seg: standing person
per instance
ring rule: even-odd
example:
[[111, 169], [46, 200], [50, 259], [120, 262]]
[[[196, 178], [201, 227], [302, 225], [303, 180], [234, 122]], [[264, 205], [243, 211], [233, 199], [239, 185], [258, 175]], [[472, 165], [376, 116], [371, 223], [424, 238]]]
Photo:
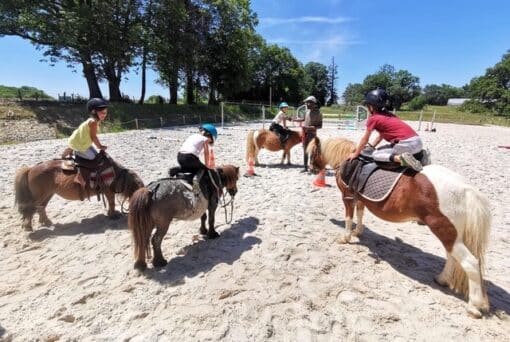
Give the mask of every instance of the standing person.
[[275, 132], [279, 136], [282, 147], [289, 136], [289, 130], [287, 129], [286, 122], [289, 118], [287, 116], [288, 104], [285, 102], [281, 102], [279, 106], [279, 112], [272, 121], [271, 126], [270, 124], [269, 130]]
[[322, 114], [319, 109], [318, 100], [313, 96], [308, 96], [304, 101], [307, 107], [306, 114], [305, 112], [304, 126], [302, 127], [303, 135], [303, 142], [304, 164], [304, 170], [301, 172], [308, 172], [308, 155], [306, 151], [307, 146], [310, 142], [317, 134], [317, 129], [322, 128], [323, 119]]
[[107, 146], [101, 144], [97, 136], [97, 132], [101, 122], [105, 120], [107, 113], [108, 103], [106, 100], [99, 98], [92, 98], [87, 103], [87, 110], [89, 113], [90, 117], [79, 126], [71, 135], [68, 140], [68, 144], [76, 156], [86, 159], [91, 160], [95, 159], [96, 155], [98, 154], [97, 150], [93, 147], [93, 143], [98, 150], [106, 150]]
[[[412, 155], [422, 151], [423, 145], [421, 139], [415, 131], [398, 117], [387, 109], [389, 100], [387, 93], [382, 89], [378, 88], [367, 93], [364, 100], [364, 104], [368, 107], [369, 115], [366, 126], [366, 130], [355, 151], [349, 155], [348, 160], [356, 158], [367, 144], [375, 148], [383, 139], [391, 144], [382, 146], [373, 152], [372, 157], [377, 161], [398, 163], [402, 166], [409, 167], [418, 172], [422, 170], [422, 164]], [[379, 135], [372, 144], [368, 142], [373, 131], [379, 132]]]
[[189, 177], [192, 179], [201, 169], [207, 170], [208, 168], [205, 164], [200, 161], [200, 156], [203, 150], [205, 161], [209, 160], [209, 145], [212, 145], [217, 138], [217, 131], [214, 125], [210, 124], [204, 124], [199, 127], [199, 132], [188, 137], [178, 151], [177, 159], [179, 166], [170, 168], [169, 175], [172, 177], [176, 175], [180, 172], [187, 173], [191, 173], [193, 177]]

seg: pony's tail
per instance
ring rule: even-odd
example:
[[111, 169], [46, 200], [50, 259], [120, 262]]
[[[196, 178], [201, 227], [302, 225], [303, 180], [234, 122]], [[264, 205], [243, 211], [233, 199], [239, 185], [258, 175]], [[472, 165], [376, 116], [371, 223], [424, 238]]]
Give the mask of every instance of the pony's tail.
[[150, 211], [152, 200], [151, 192], [147, 188], [143, 187], [136, 191], [130, 199], [129, 205], [128, 224], [129, 229], [132, 233], [134, 245], [134, 253], [136, 262], [145, 264], [145, 257], [150, 254], [149, 246], [150, 247], [149, 241], [154, 224]]
[[[465, 190], [465, 202], [464, 204], [466, 212], [464, 227], [456, 227], [459, 235], [465, 245], [474, 256], [478, 259], [480, 268], [481, 282], [484, 293], [484, 297], [488, 298], [484, 284], [484, 274], [485, 254], [490, 233], [491, 223], [490, 205], [486, 197], [475, 188], [471, 187]], [[469, 290], [468, 279], [466, 274], [458, 262], [455, 261], [450, 285], [454, 290], [468, 296]]]
[[35, 214], [36, 210], [36, 206], [34, 198], [31, 192], [29, 187], [28, 176], [30, 169], [29, 167], [23, 167], [16, 172], [15, 179], [15, 206], [17, 206], [18, 211], [24, 218], [31, 218]]
[[255, 131], [254, 130], [250, 130], [248, 133], [246, 143], [246, 163], [249, 163], [249, 159], [250, 157], [254, 158], [255, 156], [256, 144], [255, 146], [254, 135]]

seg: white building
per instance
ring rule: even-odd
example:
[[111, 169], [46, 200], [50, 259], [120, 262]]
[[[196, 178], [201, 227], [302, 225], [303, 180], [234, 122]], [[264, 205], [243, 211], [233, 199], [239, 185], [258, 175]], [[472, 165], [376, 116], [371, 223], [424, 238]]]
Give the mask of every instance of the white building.
[[447, 102], [447, 106], [459, 106], [463, 104], [465, 102], [471, 99], [467, 98], [449, 98]]

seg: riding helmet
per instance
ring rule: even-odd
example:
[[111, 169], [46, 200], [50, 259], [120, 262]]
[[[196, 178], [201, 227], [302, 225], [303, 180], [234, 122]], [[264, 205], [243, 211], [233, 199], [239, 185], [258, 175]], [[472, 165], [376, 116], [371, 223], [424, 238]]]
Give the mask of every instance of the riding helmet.
[[386, 106], [389, 98], [385, 90], [380, 88], [371, 91], [366, 94], [363, 103], [366, 105], [372, 105], [378, 109], [382, 108]]
[[281, 102], [279, 106], [279, 109], [285, 108], [290, 106], [285, 102]]
[[204, 124], [200, 126], [200, 129], [203, 130], [208, 133], [212, 136], [214, 140], [216, 140], [218, 135], [217, 131], [214, 125], [210, 124]]
[[101, 98], [91, 98], [87, 103], [87, 111], [90, 112], [93, 110], [101, 109], [103, 108], [107, 108], [108, 106], [108, 102], [105, 100]]

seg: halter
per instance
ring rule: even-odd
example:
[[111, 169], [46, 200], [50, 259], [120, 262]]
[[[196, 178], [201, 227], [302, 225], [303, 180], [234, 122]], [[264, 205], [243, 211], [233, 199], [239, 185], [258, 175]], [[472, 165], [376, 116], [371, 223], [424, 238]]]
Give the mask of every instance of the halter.
[[[218, 196], [218, 201], [224, 203], [220, 203], [220, 207], [224, 208], [226, 224], [230, 224], [232, 222], [234, 206], [234, 197], [229, 194], [228, 191], [223, 190], [224, 186], [218, 173], [215, 169], [208, 169], [208, 173], [212, 183], [217, 192]], [[214, 171], [218, 176], [219, 181], [219, 185], [215, 182], [214, 178], [211, 173], [211, 171]], [[229, 205], [230, 204], [231, 208], [230, 221], [228, 218], [227, 206]], [[227, 194], [227, 192], [230, 196], [230, 201], [226, 203], [225, 202], [225, 194]]]

